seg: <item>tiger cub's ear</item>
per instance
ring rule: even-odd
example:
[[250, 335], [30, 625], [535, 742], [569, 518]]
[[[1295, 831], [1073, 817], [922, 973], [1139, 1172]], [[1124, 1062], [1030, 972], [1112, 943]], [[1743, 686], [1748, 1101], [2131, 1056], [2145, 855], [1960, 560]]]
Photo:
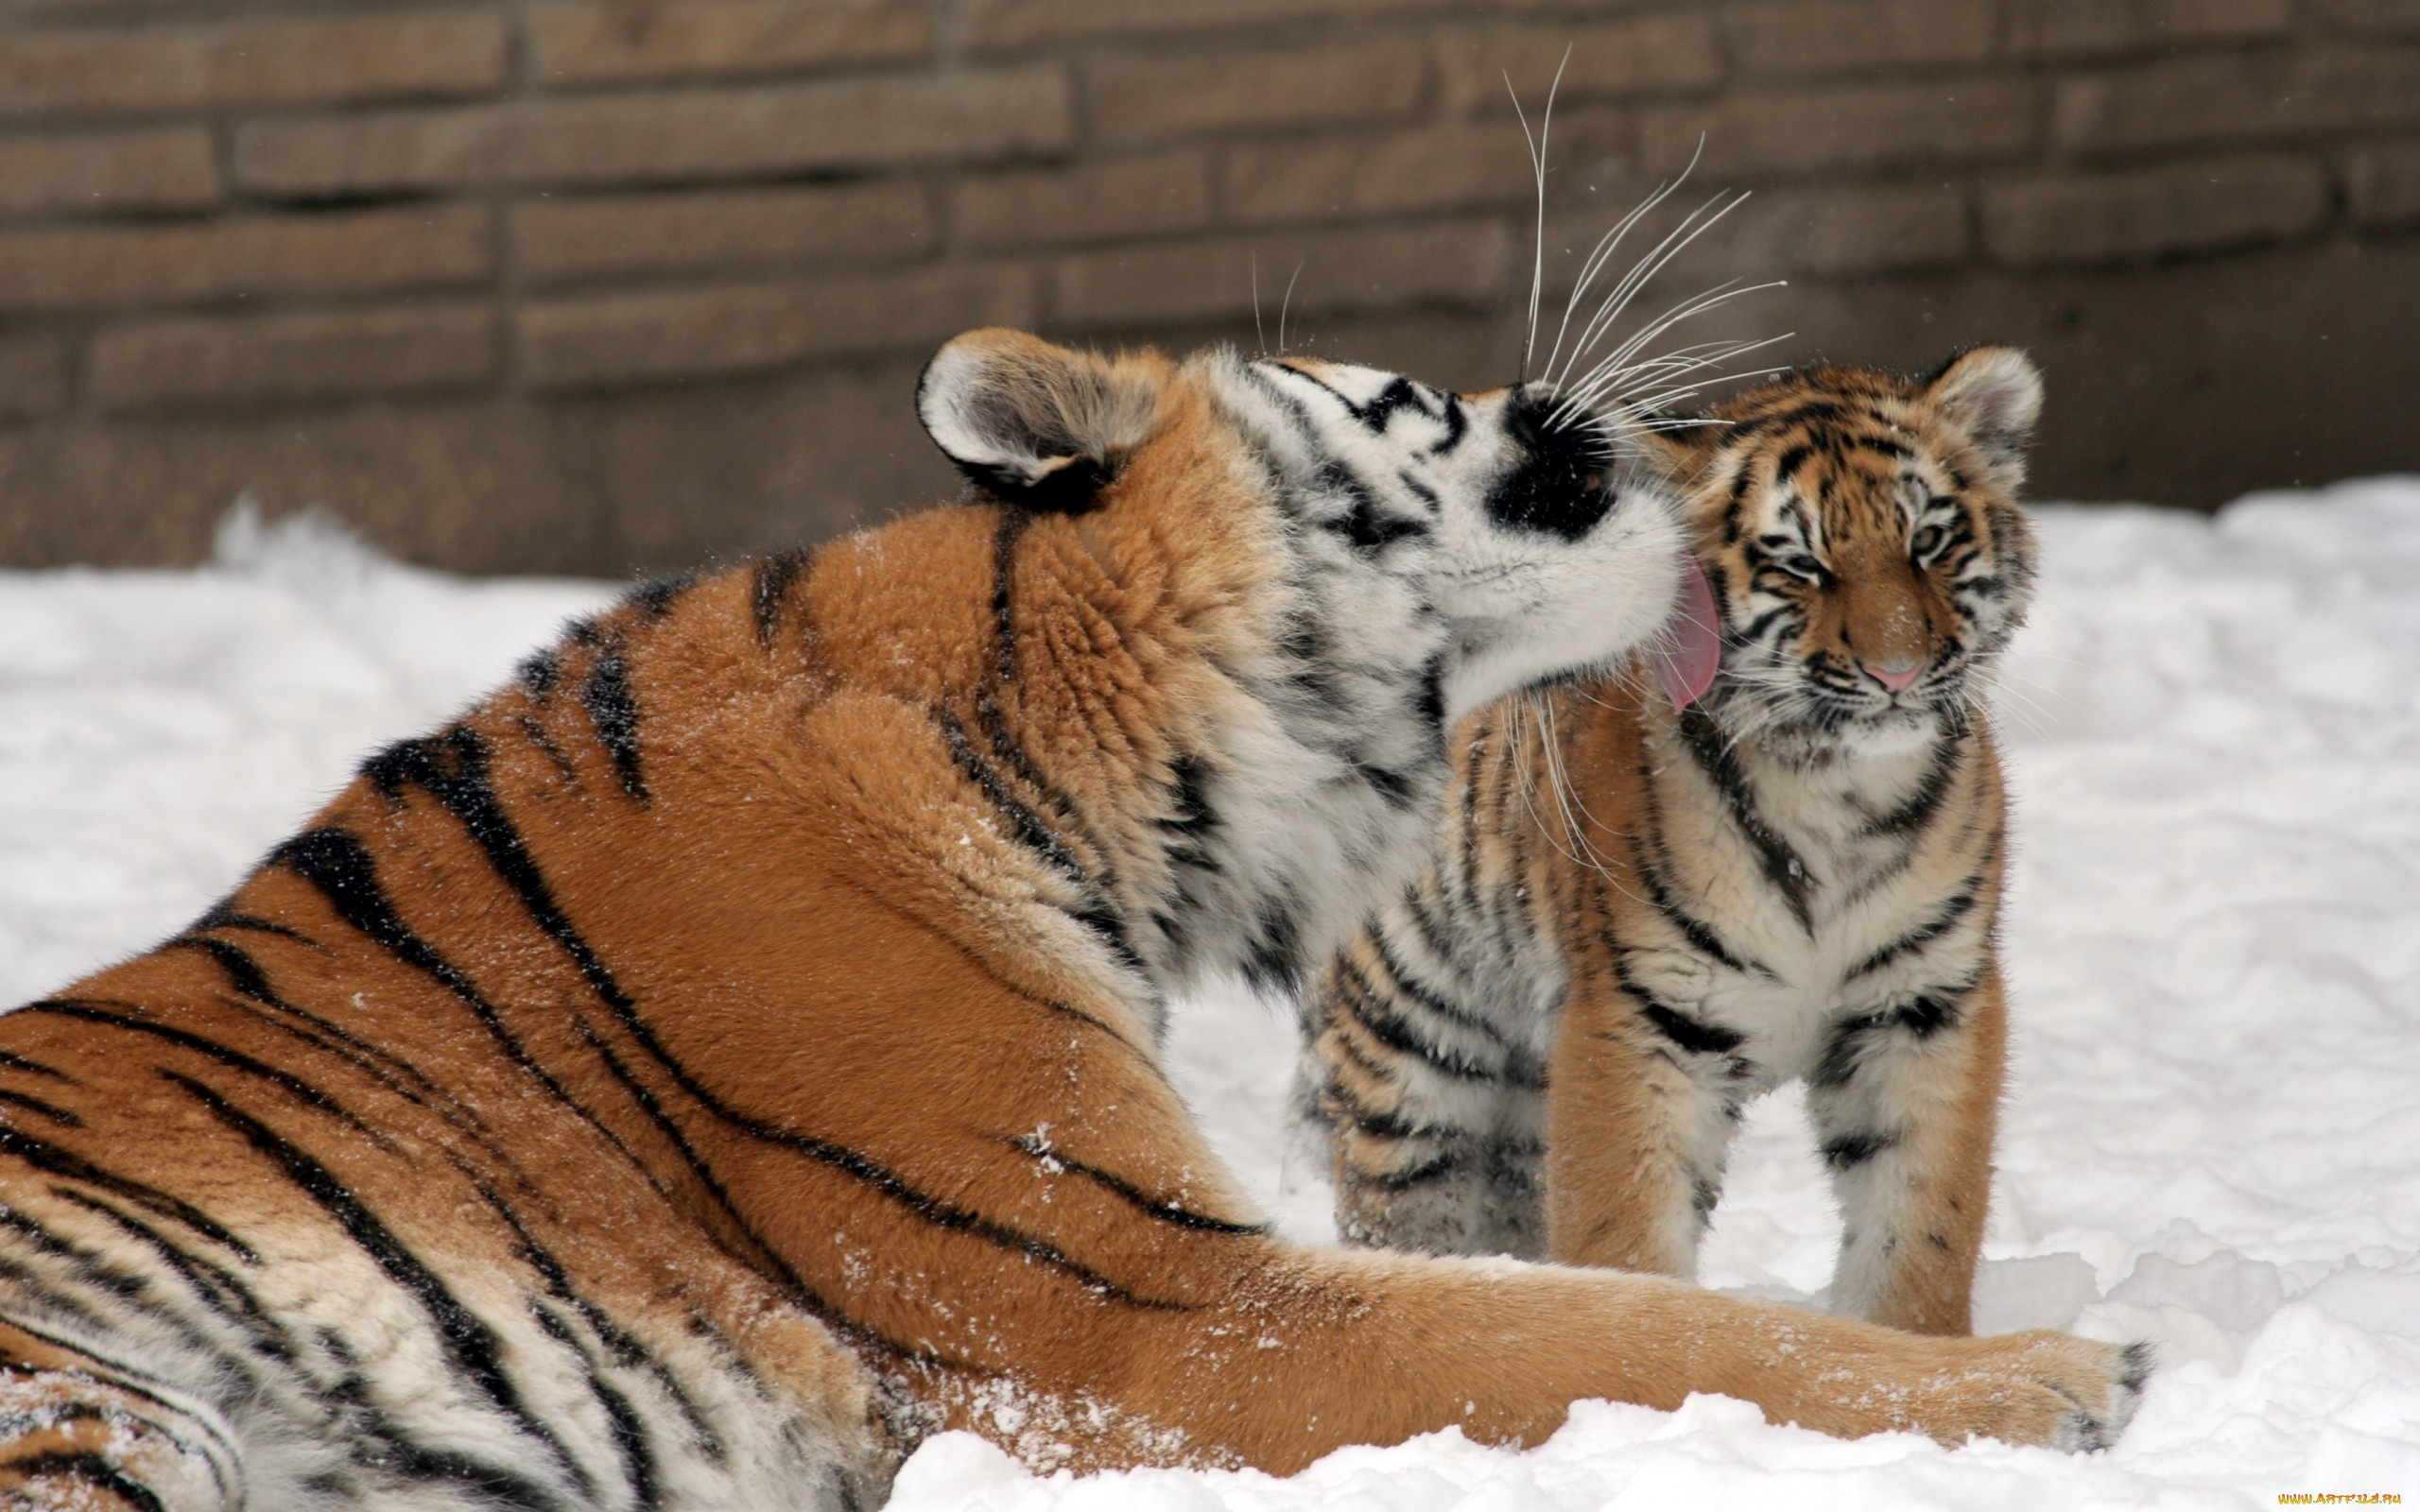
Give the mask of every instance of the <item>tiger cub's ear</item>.
[[1160, 397], [1163, 367], [1151, 359], [1112, 361], [1060, 347], [1013, 330], [987, 329], [965, 333], [944, 345], [925, 369], [917, 390], [917, 414], [933, 441], [965, 476], [1004, 502], [1036, 509], [1074, 513], [1087, 511], [1150, 433]]
[[2045, 395], [2040, 372], [2022, 352], [2003, 346], [1979, 346], [1954, 356], [1926, 382], [1923, 398], [1940, 413], [1965, 431], [1993, 471], [1996, 483], [2013, 490], [2026, 475], [2025, 452]]
[[1614, 443], [1618, 450], [1634, 455], [1685, 491], [1695, 486], [1727, 431], [1726, 427], [1692, 417], [1671, 415], [1641, 410], [1625, 410], [1619, 417], [1626, 421]]

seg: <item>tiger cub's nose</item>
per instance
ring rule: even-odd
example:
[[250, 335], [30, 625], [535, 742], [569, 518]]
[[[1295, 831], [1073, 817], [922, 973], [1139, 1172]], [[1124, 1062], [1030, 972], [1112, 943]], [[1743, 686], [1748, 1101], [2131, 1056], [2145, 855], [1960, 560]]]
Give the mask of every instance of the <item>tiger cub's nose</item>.
[[1894, 694], [1904, 690], [1921, 675], [1927, 663], [1924, 658], [1905, 658], [1877, 662], [1860, 662], [1862, 669], [1889, 692]]

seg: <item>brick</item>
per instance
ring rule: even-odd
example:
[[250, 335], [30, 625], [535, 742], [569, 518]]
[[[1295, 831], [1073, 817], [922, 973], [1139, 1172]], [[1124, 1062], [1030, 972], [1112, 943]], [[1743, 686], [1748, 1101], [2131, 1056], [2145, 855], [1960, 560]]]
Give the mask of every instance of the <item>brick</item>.
[[2355, 29], [2420, 32], [2420, 7], [2410, 0], [2317, 0], [2317, 9], [2322, 17], [2339, 26]]
[[28, 419], [57, 412], [67, 404], [72, 364], [70, 347], [62, 336], [46, 335], [0, 338], [0, 419]]
[[2009, 17], [2009, 49], [2018, 57], [2066, 58], [2091, 54], [2151, 50], [2196, 41], [2234, 41], [2284, 35], [2293, 25], [2292, 0], [2014, 0]]
[[1718, 84], [1724, 72], [1718, 24], [1712, 13], [1687, 10], [1606, 23], [1475, 31], [1446, 39], [1441, 49], [1443, 96], [1454, 111], [1511, 112], [1507, 77], [1534, 121], [1559, 71], [1556, 101], [1686, 92]]
[[1524, 133], [1512, 122], [1452, 125], [1382, 135], [1238, 146], [1227, 156], [1221, 200], [1236, 220], [1261, 223], [1327, 219], [1467, 208], [1494, 204], [1533, 204], [1535, 189]]
[[457, 95], [491, 92], [505, 82], [510, 43], [506, 19], [493, 9], [452, 9], [339, 18], [279, 20], [205, 26], [106, 27], [13, 33], [0, 52], [0, 114], [30, 115], [363, 100], [402, 95]]
[[1091, 123], [1099, 139], [1120, 143], [1149, 141], [1195, 132], [1312, 126], [1403, 118], [1416, 108], [1426, 84], [1426, 51], [1409, 43], [1388, 43], [1205, 57], [1127, 58], [1096, 63], [1085, 71]]
[[198, 126], [78, 135], [0, 138], [0, 215], [23, 215], [196, 210], [218, 200], [221, 185], [208, 133]]
[[753, 74], [914, 59], [931, 48], [933, 38], [931, 5], [914, 0], [677, 0], [672, 3], [637, 4], [574, 0], [535, 6], [527, 15], [534, 71], [543, 83], [581, 83]]
[[778, 368], [811, 360], [931, 346], [966, 328], [994, 324], [1030, 326], [1035, 320], [1032, 276], [1020, 266], [946, 266], [895, 274], [863, 275], [538, 304], [526, 309], [518, 321], [522, 371], [533, 386], [552, 389], [648, 383]]
[[953, 190], [950, 217], [959, 244], [969, 249], [989, 249], [1070, 244], [1197, 230], [1208, 224], [1212, 214], [1211, 175], [1207, 154], [1187, 152], [1082, 163], [1066, 168], [1021, 171], [960, 180]]
[[2261, 156], [2127, 173], [2043, 179], [1987, 185], [1981, 198], [1985, 249], [1995, 261], [2023, 266], [2118, 262], [2288, 239], [2312, 232], [2326, 219], [2331, 206], [2327, 180], [2315, 163], [2293, 158]]
[[1503, 295], [1512, 242], [1502, 226], [1490, 220], [1465, 220], [1409, 227], [1311, 232], [1183, 244], [1070, 257], [1055, 269], [1052, 311], [1055, 321], [1081, 326], [1248, 318], [1254, 314], [1256, 284], [1260, 312], [1273, 332], [1282, 305], [1296, 315], [1390, 310], [1435, 304], [1487, 305]]
[[933, 246], [933, 221], [924, 191], [914, 185], [893, 182], [859, 185], [785, 187], [526, 201], [510, 208], [507, 230], [515, 266], [524, 281], [539, 285], [609, 277], [666, 275], [698, 270], [920, 255]]
[[1997, 17], [1985, 0], [1801, 0], [1797, 3], [1734, 5], [1723, 17], [1733, 58], [1741, 70], [1763, 75], [1811, 75], [1975, 63], [1987, 59], [1993, 48]]
[[1704, 140], [1701, 169], [1722, 173], [1862, 167], [2004, 157], [2030, 146], [2035, 134], [2034, 90], [2023, 80], [1968, 80], [1934, 85], [1863, 86], [1798, 93], [1754, 92], [1704, 106], [1654, 107], [1641, 114], [1641, 161], [1651, 172], [1673, 172], [1688, 163]]
[[486, 279], [494, 270], [491, 216], [482, 207], [457, 206], [291, 216], [272, 216], [160, 227], [114, 227], [29, 232], [0, 239], [0, 308], [28, 310], [180, 304], [264, 296], [345, 294], [463, 284]]
[[94, 340], [89, 382], [96, 404], [112, 410], [202, 404], [221, 406], [456, 389], [493, 379], [500, 351], [495, 313], [484, 306], [457, 304], [436, 307], [164, 320], [106, 331]]
[[1222, 27], [1258, 27], [1298, 21], [1339, 19], [1369, 20], [1402, 15], [1423, 15], [1456, 8], [1465, 0], [959, 0], [959, 26], [965, 42], [978, 47], [1022, 47], [1111, 35], [1148, 37], [1177, 31]]
[[2369, 227], [2395, 227], [2420, 223], [2420, 141], [2367, 148], [2352, 155], [2347, 164], [2346, 178], [2351, 213], [2358, 223]]
[[235, 175], [239, 186], [274, 198], [493, 187], [713, 180], [933, 161], [978, 161], [1066, 147], [1074, 131], [1066, 77], [1054, 68], [1033, 68], [855, 79], [805, 85], [677, 92], [251, 122], [236, 134]]
[[1939, 268], [1963, 263], [1968, 253], [1968, 217], [1964, 194], [1954, 186], [1921, 185], [1765, 191], [1755, 194], [1729, 215], [1708, 240], [1720, 240], [1727, 256], [1752, 278], [1802, 274], [1836, 277]]
[[2053, 97], [2053, 135], [2059, 146], [2083, 150], [2125, 149], [2420, 121], [2420, 48], [2373, 46], [2171, 60], [2062, 79]]

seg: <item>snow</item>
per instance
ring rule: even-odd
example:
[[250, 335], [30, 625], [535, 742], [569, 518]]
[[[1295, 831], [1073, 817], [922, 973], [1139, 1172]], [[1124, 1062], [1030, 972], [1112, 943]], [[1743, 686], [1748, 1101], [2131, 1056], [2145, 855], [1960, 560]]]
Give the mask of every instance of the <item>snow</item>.
[[[2420, 477], [2244, 499], [2213, 520], [2139, 508], [2040, 508], [2045, 581], [1999, 694], [2019, 825], [2005, 941], [2018, 1024], [1978, 1325], [2154, 1339], [2164, 1361], [2135, 1422], [2114, 1451], [2083, 1458], [1980, 1442], [1951, 1452], [1903, 1435], [1846, 1443], [1765, 1423], [1740, 1402], [1696, 1398], [1677, 1415], [1590, 1402], [1551, 1441], [1525, 1454], [1478, 1447], [1453, 1432], [1389, 1449], [1348, 1449], [1288, 1481], [1242, 1471], [1035, 1478], [977, 1439], [951, 1435], [924, 1446], [901, 1473], [894, 1507], [1161, 1512], [1695, 1506], [1954, 1508], [2274, 1506], [2281, 1492], [2420, 1494]], [[239, 512], [222, 533], [219, 563], [196, 573], [0, 572], [0, 1002], [26, 1000], [171, 933], [337, 786], [363, 752], [445, 716], [568, 617], [611, 596], [600, 583], [461, 580], [378, 560], [324, 521], [261, 522]], [[1331, 1238], [1320, 1158], [1284, 1122], [1294, 1040], [1285, 1010], [1221, 988], [1177, 1010], [1173, 1067], [1216, 1141], [1289, 1234]], [[1706, 1253], [1704, 1281], [1758, 1296], [1819, 1303], [1838, 1233], [1797, 1100], [1785, 1091], [1753, 1109]]]

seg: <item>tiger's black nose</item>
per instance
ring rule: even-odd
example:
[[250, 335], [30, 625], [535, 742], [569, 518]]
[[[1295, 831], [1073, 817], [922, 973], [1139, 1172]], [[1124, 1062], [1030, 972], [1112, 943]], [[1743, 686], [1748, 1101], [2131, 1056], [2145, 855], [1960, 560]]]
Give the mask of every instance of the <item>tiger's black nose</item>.
[[1498, 483], [1486, 501], [1491, 517], [1506, 528], [1548, 534], [1575, 542], [1592, 530], [1613, 503], [1611, 447], [1591, 415], [1580, 407], [1559, 410], [1555, 396], [1539, 390], [1523, 390], [1509, 398], [1504, 426], [1520, 457], [1513, 471]]

